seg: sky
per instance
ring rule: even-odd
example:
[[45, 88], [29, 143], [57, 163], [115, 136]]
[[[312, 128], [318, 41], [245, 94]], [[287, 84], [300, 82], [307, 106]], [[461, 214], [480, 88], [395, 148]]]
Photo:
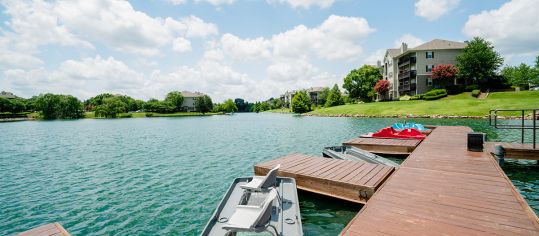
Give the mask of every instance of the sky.
[[152, 98], [162, 99], [170, 91], [197, 91], [209, 94], [216, 103], [229, 98], [243, 98], [249, 101], [262, 101], [291, 90], [322, 86], [342, 85], [343, 78], [353, 69], [381, 60], [386, 49], [397, 47], [404, 41], [411, 47], [436, 39], [463, 41], [478, 36], [490, 40], [508, 65], [531, 64], [539, 53], [539, 0], [284, 0], [72, 0], [44, 1], [0, 0], [0, 89], [24, 97], [46, 93], [69, 94], [84, 100], [104, 92], [127, 95], [144, 100]]

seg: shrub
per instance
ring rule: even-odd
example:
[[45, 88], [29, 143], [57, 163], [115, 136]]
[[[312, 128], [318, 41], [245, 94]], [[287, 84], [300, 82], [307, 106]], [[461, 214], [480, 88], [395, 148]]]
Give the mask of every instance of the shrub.
[[448, 95], [446, 90], [444, 89], [435, 89], [426, 93], [423, 97], [424, 100], [434, 100], [439, 99]]
[[423, 99], [424, 95], [422, 94], [418, 94], [413, 96], [409, 99], [412, 100], [419, 100]]
[[479, 88], [479, 86], [475, 84], [471, 85], [469, 85], [465, 86], [465, 90], [466, 92], [470, 92], [474, 90], [478, 90]]
[[118, 115], [118, 118], [132, 118], [132, 113], [122, 113]]
[[447, 91], [447, 94], [453, 95], [461, 93], [465, 91], [465, 86], [463, 85], [449, 85], [445, 87]]
[[471, 94], [472, 96], [477, 98], [480, 94], [480, 90], [476, 90], [478, 89], [474, 90], [473, 90]]
[[150, 112], [149, 112], [144, 115], [147, 117], [153, 117], [154, 114]]
[[412, 98], [408, 95], [404, 95], [403, 97], [402, 95], [399, 99], [399, 101], [407, 101], [411, 99]]

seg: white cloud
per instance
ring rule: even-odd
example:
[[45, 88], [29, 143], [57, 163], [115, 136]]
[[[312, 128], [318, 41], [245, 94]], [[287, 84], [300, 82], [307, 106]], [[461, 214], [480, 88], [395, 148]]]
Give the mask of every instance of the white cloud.
[[439, 18], [458, 6], [460, 0], [417, 0], [415, 4], [415, 15], [423, 17], [430, 21], [433, 21]]
[[537, 14], [537, 9], [539, 9], [539, 1], [533, 0], [513, 0], [504, 4], [498, 9], [488, 11], [484, 11], [478, 14], [469, 16], [468, 20], [463, 29], [464, 34], [470, 37], [478, 36], [490, 41], [505, 54], [536, 55], [539, 53], [539, 18]]
[[384, 49], [378, 49], [363, 60], [364, 65], [365, 64], [372, 65], [377, 65], [378, 60], [379, 61], [383, 61], [383, 59], [385, 55], [386, 50]]
[[83, 99], [105, 92], [127, 94], [140, 98], [139, 92], [146, 86], [143, 74], [136, 72], [122, 62], [110, 57], [106, 59], [97, 56], [93, 58], [85, 58], [81, 60], [68, 60], [64, 62], [54, 71], [49, 71], [43, 68], [27, 70], [17, 69], [9, 69], [4, 72], [5, 79], [0, 80], [0, 86], [23, 96], [30, 96], [47, 92], [67, 94], [71, 94]]
[[269, 58], [271, 54], [270, 48], [271, 46], [271, 42], [261, 37], [254, 39], [241, 39], [236, 36], [227, 33], [222, 36], [220, 42], [222, 46], [224, 52], [232, 57], [232, 58], [240, 60], [258, 59], [263, 58]]
[[267, 70], [268, 78], [275, 81], [284, 82], [284, 81], [289, 82], [295, 82], [295, 81], [308, 79], [318, 73], [318, 69], [304, 59], [300, 60], [295, 60], [278, 62], [269, 66], [268, 66]]
[[369, 26], [366, 19], [357, 17], [347, 17], [331, 15], [320, 25], [314, 28], [309, 28], [303, 25], [299, 25], [290, 30], [274, 35], [270, 38], [242, 39], [230, 34], [226, 34], [221, 38], [221, 43], [225, 53], [235, 58], [241, 57], [262, 58], [266, 58], [270, 51], [274, 61], [280, 58], [301, 58], [314, 55], [321, 59], [332, 60], [350, 60], [359, 58], [363, 50], [361, 44], [374, 29]]
[[410, 34], [405, 34], [403, 35], [394, 41], [394, 47], [396, 48], [400, 48], [403, 42], [407, 44], [409, 48], [415, 47], [420, 45], [424, 43], [425, 42], [421, 39]]
[[172, 42], [173, 46], [173, 50], [179, 53], [181, 53], [188, 52], [192, 50], [190, 41], [184, 38], [180, 37], [178, 37]]
[[287, 4], [294, 8], [301, 8], [308, 9], [313, 6], [317, 6], [321, 8], [327, 8], [331, 6], [336, 1], [334, 0], [268, 0], [269, 3], [274, 3]]
[[234, 0], [196, 0], [196, 2], [207, 2], [211, 4], [216, 6], [224, 4], [228, 4], [229, 5], [234, 3], [236, 1]]
[[174, 5], [181, 5], [186, 3], [188, 1], [186, 0], [168, 0], [166, 1]]

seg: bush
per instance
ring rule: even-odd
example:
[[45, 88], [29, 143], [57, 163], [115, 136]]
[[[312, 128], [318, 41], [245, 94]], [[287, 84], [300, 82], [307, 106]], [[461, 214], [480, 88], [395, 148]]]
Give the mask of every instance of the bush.
[[446, 89], [447, 94], [453, 95], [458, 94], [459, 94], [465, 91], [465, 86], [463, 85], [449, 85], [445, 87]]
[[473, 90], [471, 94], [472, 96], [477, 98], [480, 94], [480, 90], [476, 90], [478, 89], [474, 90]]
[[409, 99], [412, 100], [419, 100], [423, 99], [424, 95], [422, 94], [418, 94], [413, 96]]
[[153, 117], [154, 114], [150, 112], [149, 112], [144, 115], [147, 117]]
[[133, 115], [130, 113], [122, 113], [118, 115], [118, 118], [132, 118]]
[[465, 91], [468, 92], [470, 92], [474, 90], [478, 90], [479, 88], [479, 86], [475, 84], [471, 85], [467, 85], [465, 88]]
[[447, 96], [448, 95], [447, 90], [443, 89], [435, 89], [426, 93], [423, 97], [424, 100], [434, 100], [442, 98]]
[[406, 101], [411, 100], [411, 97], [408, 95], [404, 95], [403, 97], [402, 95], [399, 99], [399, 101]]

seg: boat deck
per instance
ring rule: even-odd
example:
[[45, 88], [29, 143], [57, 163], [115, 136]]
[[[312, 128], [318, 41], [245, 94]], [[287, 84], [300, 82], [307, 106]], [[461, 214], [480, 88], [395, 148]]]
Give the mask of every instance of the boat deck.
[[43, 225], [24, 232], [17, 234], [17, 236], [70, 236], [70, 234], [58, 223], [52, 223], [44, 225]]
[[467, 133], [473, 131], [468, 127], [440, 127], [436, 128], [416, 149], [375, 194], [341, 233], [341, 235], [539, 235], [539, 220], [533, 211], [498, 165], [495, 159], [487, 152], [467, 152]]
[[402, 139], [380, 138], [369, 138], [357, 137], [359, 138], [354, 138], [343, 143], [343, 145], [356, 147], [373, 153], [382, 154], [403, 155], [407, 155], [411, 153], [421, 142], [421, 140], [409, 139]]
[[254, 165], [254, 171], [256, 175], [264, 175], [277, 164], [281, 164], [278, 175], [285, 177], [291, 177], [296, 179], [297, 188], [308, 191], [359, 203], [366, 203], [376, 190], [387, 178], [395, 169], [388, 166], [355, 161], [341, 160], [297, 154], [292, 154], [277, 159]]

